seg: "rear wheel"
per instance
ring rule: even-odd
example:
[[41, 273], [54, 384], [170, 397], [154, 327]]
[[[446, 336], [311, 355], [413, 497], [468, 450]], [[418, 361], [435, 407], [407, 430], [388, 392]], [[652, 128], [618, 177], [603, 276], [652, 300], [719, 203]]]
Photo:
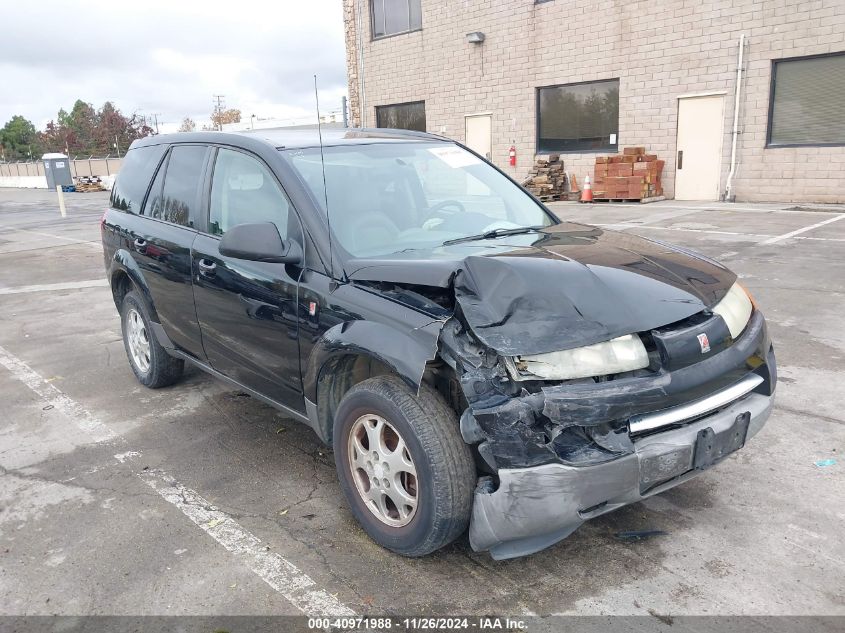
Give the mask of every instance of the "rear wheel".
[[456, 415], [435, 391], [423, 384], [417, 396], [396, 376], [380, 376], [365, 381], [355, 386], [346, 394], [337, 410], [333, 438], [335, 459], [341, 486], [353, 513], [369, 536], [382, 546], [405, 556], [422, 556], [450, 543], [464, 532], [468, 524], [476, 475], [470, 450], [461, 437]]
[[130, 291], [124, 296], [121, 306], [122, 329], [124, 344], [131, 368], [140, 382], [149, 388], [159, 388], [173, 384], [181, 377], [184, 366], [184, 360], [174, 358], [159, 344], [152, 332], [149, 317], [144, 302], [135, 291]]

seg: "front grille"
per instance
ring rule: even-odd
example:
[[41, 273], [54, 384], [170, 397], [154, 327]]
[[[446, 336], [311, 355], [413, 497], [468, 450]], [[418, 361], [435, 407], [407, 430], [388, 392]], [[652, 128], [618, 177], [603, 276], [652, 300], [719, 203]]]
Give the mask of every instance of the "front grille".
[[662, 429], [669, 426], [688, 423], [701, 418], [729, 405], [745, 396], [763, 382], [763, 378], [757, 374], [749, 374], [733, 385], [701, 399], [681, 405], [658, 411], [634, 416], [629, 419], [629, 431], [632, 436], [640, 435]]

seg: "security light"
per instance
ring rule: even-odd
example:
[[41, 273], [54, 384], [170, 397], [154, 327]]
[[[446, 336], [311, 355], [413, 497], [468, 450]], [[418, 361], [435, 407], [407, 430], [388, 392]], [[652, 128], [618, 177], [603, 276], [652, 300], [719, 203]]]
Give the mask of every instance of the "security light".
[[482, 32], [475, 31], [477, 32], [471, 32], [466, 34], [466, 38], [468, 43], [479, 44], [484, 42], [485, 38], [485, 34]]

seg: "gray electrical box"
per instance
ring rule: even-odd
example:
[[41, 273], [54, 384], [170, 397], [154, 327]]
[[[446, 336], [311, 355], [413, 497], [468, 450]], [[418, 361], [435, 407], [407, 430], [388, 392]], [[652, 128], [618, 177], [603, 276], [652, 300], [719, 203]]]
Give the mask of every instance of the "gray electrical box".
[[45, 172], [48, 188], [53, 190], [58, 186], [73, 186], [73, 182], [68, 157], [63, 154], [57, 153], [47, 153], [42, 156], [45, 168]]

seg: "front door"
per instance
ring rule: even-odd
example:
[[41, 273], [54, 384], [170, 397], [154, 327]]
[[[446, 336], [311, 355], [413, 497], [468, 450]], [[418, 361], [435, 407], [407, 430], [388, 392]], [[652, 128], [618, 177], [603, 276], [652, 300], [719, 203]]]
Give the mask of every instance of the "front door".
[[465, 116], [465, 132], [466, 146], [474, 151], [488, 160], [492, 160], [492, 116], [487, 114]]
[[676, 168], [675, 200], [718, 200], [720, 191], [721, 159], [723, 134], [724, 96], [718, 95], [684, 98], [678, 99], [678, 122]]
[[300, 266], [246, 261], [222, 256], [219, 251], [220, 237], [233, 226], [247, 223], [274, 222], [282, 238], [302, 239], [299, 221], [287, 197], [266, 165], [251, 154], [220, 147], [215, 160], [210, 199], [208, 232], [199, 234], [193, 245], [192, 261], [196, 310], [201, 329], [203, 346], [210, 364], [216, 370], [245, 386], [288, 407], [301, 411], [303, 406], [299, 359], [297, 298], [298, 280], [302, 270]]

